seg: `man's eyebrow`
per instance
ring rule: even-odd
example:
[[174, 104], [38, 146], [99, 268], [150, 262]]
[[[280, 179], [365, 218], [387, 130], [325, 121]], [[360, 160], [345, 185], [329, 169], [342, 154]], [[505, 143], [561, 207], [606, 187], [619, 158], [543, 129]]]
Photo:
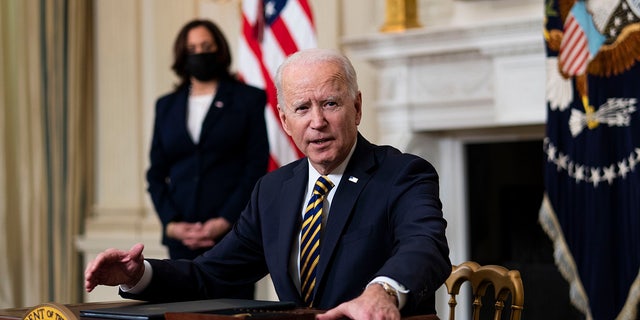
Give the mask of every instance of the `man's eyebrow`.
[[299, 99], [301, 100], [296, 100], [291, 102], [291, 106], [294, 107], [296, 107], [307, 104], [309, 103], [309, 99]]

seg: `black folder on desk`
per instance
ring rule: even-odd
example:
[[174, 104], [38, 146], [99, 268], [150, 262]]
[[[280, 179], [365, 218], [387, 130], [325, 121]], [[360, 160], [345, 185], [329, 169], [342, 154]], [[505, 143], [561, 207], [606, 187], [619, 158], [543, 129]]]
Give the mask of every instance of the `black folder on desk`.
[[178, 312], [228, 314], [240, 313], [254, 311], [290, 310], [296, 306], [293, 302], [270, 301], [233, 299], [212, 299], [210, 300], [203, 300], [167, 303], [146, 303], [116, 307], [89, 309], [91, 310], [80, 310], [80, 317], [126, 320], [163, 320], [166, 312]]

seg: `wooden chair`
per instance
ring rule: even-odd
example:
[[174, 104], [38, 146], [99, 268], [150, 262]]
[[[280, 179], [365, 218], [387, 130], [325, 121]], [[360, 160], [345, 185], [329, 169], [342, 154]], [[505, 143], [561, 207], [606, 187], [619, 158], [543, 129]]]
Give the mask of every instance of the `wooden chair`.
[[495, 296], [495, 301], [494, 320], [500, 320], [507, 299], [511, 294], [511, 320], [520, 320], [524, 304], [524, 294], [522, 281], [519, 271], [515, 270], [509, 270], [501, 266], [495, 265], [489, 265], [481, 266], [477, 263], [472, 261], [468, 261], [456, 266], [452, 266], [452, 273], [445, 282], [450, 298], [449, 302], [450, 310], [449, 320], [455, 320], [455, 308], [457, 304], [456, 297], [459, 293], [461, 285], [468, 280], [471, 285], [473, 296], [473, 319], [478, 320], [480, 315], [480, 310], [482, 306], [482, 300], [489, 285], [494, 286]]

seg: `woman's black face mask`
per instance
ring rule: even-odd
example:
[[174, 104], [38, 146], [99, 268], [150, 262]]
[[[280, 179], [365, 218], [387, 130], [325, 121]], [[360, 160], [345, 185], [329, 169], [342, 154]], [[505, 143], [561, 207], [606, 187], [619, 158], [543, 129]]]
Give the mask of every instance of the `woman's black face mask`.
[[188, 74], [201, 81], [207, 81], [221, 78], [226, 73], [226, 69], [221, 62], [221, 58], [219, 54], [214, 52], [207, 52], [209, 53], [189, 54], [186, 58], [185, 69]]

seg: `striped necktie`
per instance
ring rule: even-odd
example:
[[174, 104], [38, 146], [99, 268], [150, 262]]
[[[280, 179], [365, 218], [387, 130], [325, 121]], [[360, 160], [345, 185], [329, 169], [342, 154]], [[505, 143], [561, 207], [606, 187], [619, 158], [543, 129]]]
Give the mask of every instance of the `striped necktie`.
[[309, 201], [305, 210], [301, 232], [300, 249], [300, 268], [301, 290], [302, 296], [307, 306], [311, 307], [313, 302], [315, 283], [316, 285], [316, 268], [319, 260], [320, 246], [320, 233], [322, 221], [322, 210], [324, 198], [334, 185], [326, 176], [322, 176], [316, 181], [311, 199]]

